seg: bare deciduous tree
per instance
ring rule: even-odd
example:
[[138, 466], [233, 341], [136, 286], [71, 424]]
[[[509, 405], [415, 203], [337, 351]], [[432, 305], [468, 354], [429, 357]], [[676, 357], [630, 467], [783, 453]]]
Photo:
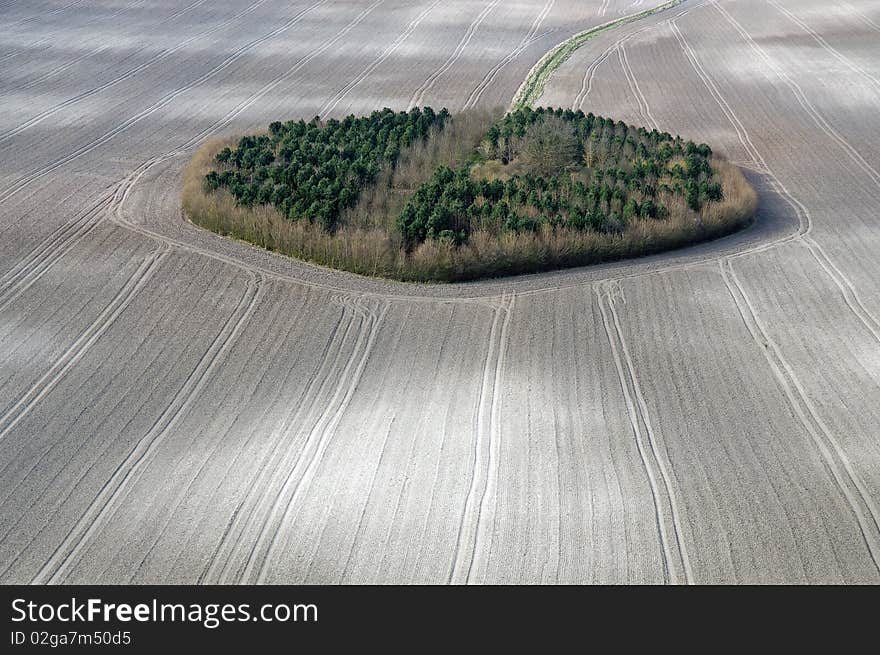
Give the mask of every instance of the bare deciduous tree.
[[577, 155], [578, 141], [573, 127], [570, 121], [566, 121], [554, 115], [548, 115], [541, 121], [535, 123], [528, 128], [522, 140], [521, 155], [526, 165], [535, 173], [547, 177], [558, 174], [564, 170], [566, 166], [573, 164]]

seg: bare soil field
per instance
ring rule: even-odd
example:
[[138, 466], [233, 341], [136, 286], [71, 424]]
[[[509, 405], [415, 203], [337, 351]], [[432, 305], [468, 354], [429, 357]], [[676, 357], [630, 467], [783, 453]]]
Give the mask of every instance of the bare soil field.
[[577, 33], [664, 3], [659, 1], [257, 0], [193, 2], [109, 0], [97, 6], [45, 1], [4, 3], [0, 11], [0, 551], [0, 582], [91, 583], [408, 583], [880, 583], [880, 200], [880, 6], [868, 0], [693, 0], [598, 33], [570, 55], [543, 83], [536, 104], [579, 108], [710, 144], [744, 169], [761, 196], [755, 225], [719, 241], [628, 262], [463, 285], [414, 285], [352, 276], [288, 259], [206, 232], [181, 218], [180, 174], [193, 152], [209, 138], [256, 130], [281, 117], [341, 116], [377, 108], [507, 106], [542, 55]]

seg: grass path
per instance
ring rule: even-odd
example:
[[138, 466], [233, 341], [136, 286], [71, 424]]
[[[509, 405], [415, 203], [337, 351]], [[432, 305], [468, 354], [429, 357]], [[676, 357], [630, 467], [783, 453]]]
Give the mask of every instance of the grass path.
[[625, 16], [578, 33], [558, 45], [541, 58], [530, 71], [526, 79], [517, 91], [510, 106], [511, 111], [530, 106], [540, 98], [546, 85], [554, 73], [577, 50], [594, 37], [602, 33], [615, 28], [661, 12], [681, 4], [685, 0], [672, 0], [656, 7]]

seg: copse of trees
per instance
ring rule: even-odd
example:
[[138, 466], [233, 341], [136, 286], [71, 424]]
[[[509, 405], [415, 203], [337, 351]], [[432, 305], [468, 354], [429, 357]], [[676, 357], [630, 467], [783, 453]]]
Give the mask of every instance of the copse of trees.
[[755, 211], [758, 197], [738, 169], [712, 153], [710, 146], [581, 111], [524, 108], [505, 114], [473, 109], [456, 116], [426, 108], [397, 113], [386, 108], [361, 118], [274, 122], [265, 133], [206, 144], [185, 172], [183, 206], [190, 219], [206, 228], [293, 256], [363, 274], [421, 281], [449, 281], [546, 270], [648, 254], [726, 234], [748, 223]]
[[387, 108], [360, 119], [351, 115], [342, 120], [330, 119], [325, 122], [316, 117], [309, 121], [272, 122], [267, 135], [242, 137], [235, 148], [225, 147], [214, 157], [217, 168], [206, 175], [205, 184], [208, 191], [227, 190], [241, 206], [272, 205], [285, 217], [293, 221], [306, 220], [320, 224], [325, 230], [335, 230], [341, 212], [355, 204], [362, 189], [374, 182], [383, 166], [393, 166], [402, 149], [423, 138], [435, 127], [442, 126], [449, 116], [445, 108], [438, 113], [429, 108], [397, 113]]
[[622, 233], [633, 219], [665, 219], [668, 215], [668, 203], [677, 196], [683, 198], [696, 217], [706, 203], [721, 200], [724, 192], [710, 164], [711, 150], [707, 144], [697, 144], [660, 132], [631, 127], [622, 122], [574, 111], [524, 108], [508, 114], [489, 130], [480, 148], [484, 163], [454, 171], [441, 169], [417, 191], [400, 216], [398, 226], [409, 249], [431, 238], [463, 244], [476, 229], [491, 233], [536, 231], [543, 225], [601, 232]]

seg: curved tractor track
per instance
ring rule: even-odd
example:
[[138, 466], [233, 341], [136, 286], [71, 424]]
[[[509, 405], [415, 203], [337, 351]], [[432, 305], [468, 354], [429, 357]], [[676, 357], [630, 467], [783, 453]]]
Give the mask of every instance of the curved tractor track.
[[[876, 260], [880, 186], [878, 9], [867, 1], [719, 0], [672, 2], [541, 0], [521, 3], [382, 0], [365, 3], [260, 1], [163, 3], [146, 17], [136, 1], [78, 14], [76, 2], [45, 3], [38, 14], [19, 2], [8, 6], [10, 31], [0, 38], [0, 65], [10, 71], [0, 131], [0, 477], [0, 581], [52, 583], [189, 582], [688, 583], [880, 581], [880, 275]], [[506, 106], [516, 101], [584, 109], [706, 141], [743, 167], [761, 194], [755, 225], [726, 239], [636, 261], [465, 285], [425, 286], [354, 277], [277, 256], [200, 230], [180, 216], [180, 172], [193, 151], [209, 137], [261, 127], [277, 118], [367, 112], [379, 106]], [[113, 21], [126, 21], [124, 41], [104, 38]], [[161, 25], [160, 45], [146, 36]]]

